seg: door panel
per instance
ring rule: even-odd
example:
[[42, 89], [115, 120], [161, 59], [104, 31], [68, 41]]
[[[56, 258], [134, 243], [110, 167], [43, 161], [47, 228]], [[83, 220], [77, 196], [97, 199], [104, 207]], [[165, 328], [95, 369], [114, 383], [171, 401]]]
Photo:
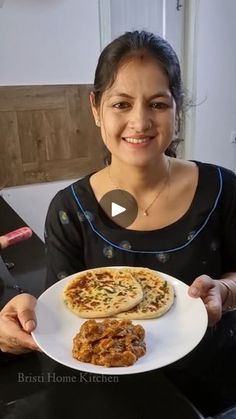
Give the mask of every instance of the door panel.
[[99, 169], [104, 166], [103, 160], [104, 156], [103, 145], [99, 131], [95, 126], [89, 104], [89, 98], [90, 85], [38, 86], [16, 87], [0, 87], [0, 146], [1, 158], [7, 163], [7, 167], [0, 169], [1, 181], [2, 186], [12, 186], [80, 177], [88, 173]]

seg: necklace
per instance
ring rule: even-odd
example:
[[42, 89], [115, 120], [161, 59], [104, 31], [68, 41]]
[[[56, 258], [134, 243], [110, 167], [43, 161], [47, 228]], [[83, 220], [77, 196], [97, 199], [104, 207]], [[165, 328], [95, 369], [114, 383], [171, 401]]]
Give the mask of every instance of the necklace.
[[[147, 207], [143, 208], [142, 208], [139, 207], [140, 211], [141, 209], [142, 215], [147, 217], [149, 214], [149, 212], [148, 212], [152, 206], [164, 190], [166, 186], [169, 181], [170, 177], [170, 160], [168, 157], [168, 162], [167, 173], [164, 181], [162, 186], [158, 191], [156, 195], [154, 196], [153, 200], [149, 203]], [[108, 175], [111, 182], [115, 187], [117, 189], [122, 190], [121, 187], [116, 184], [111, 176], [110, 171], [110, 166], [108, 166]]]

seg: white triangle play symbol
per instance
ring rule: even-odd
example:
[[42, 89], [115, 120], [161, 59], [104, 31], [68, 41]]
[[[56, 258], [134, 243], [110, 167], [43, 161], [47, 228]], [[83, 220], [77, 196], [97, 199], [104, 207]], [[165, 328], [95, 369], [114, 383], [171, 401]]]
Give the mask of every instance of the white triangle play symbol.
[[112, 217], [113, 217], [122, 213], [127, 210], [126, 209], [126, 208], [123, 207], [113, 202], [112, 201], [111, 208], [111, 213]]

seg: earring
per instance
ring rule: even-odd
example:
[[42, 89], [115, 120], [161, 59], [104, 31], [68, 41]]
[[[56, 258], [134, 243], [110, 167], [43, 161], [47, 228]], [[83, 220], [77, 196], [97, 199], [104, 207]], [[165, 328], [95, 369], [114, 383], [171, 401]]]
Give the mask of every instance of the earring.
[[96, 119], [95, 124], [96, 122], [96, 126], [100, 126], [100, 120], [98, 119]]

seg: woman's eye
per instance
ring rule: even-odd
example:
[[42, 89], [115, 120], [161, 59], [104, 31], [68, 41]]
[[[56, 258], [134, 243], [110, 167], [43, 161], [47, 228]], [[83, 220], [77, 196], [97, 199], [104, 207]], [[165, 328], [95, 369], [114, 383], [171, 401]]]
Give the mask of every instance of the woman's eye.
[[151, 104], [151, 107], [154, 109], [165, 109], [169, 108], [169, 105], [167, 103], [161, 102], [155, 102]]
[[113, 106], [114, 108], [119, 109], [125, 109], [129, 107], [129, 103], [125, 102], [117, 102], [119, 103], [115, 103]]

